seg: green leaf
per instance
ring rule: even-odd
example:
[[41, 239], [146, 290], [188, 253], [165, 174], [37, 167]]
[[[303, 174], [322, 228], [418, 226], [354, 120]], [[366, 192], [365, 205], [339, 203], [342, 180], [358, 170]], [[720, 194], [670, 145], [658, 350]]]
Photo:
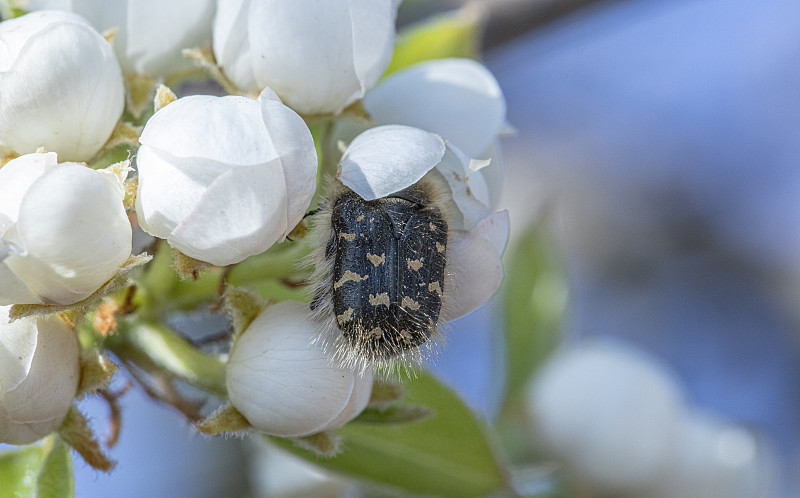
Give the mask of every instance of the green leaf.
[[534, 224], [522, 235], [506, 260], [506, 273], [503, 290], [505, 343], [506, 351], [506, 385], [501, 410], [495, 421], [494, 428], [510, 460], [514, 463], [528, 463], [542, 458], [537, 452], [526, 402], [525, 389], [534, 373], [558, 343], [560, 325], [567, 298], [566, 283], [554, 248], [541, 226]]
[[474, 5], [428, 19], [419, 24], [414, 25], [400, 32], [397, 37], [393, 58], [384, 76], [407, 66], [427, 60], [455, 57], [471, 58], [477, 59], [479, 54], [483, 11]]
[[508, 270], [505, 277], [503, 294], [506, 341], [507, 375], [506, 400], [512, 402], [529, 381], [532, 374], [556, 345], [559, 337], [558, 333], [567, 298], [566, 282], [552, 243], [538, 224], [533, 224], [519, 240], [510, 258], [506, 260]]
[[415, 422], [433, 414], [432, 410], [427, 407], [416, 405], [395, 404], [384, 409], [368, 407], [357, 417], [352, 421], [357, 423], [380, 424], [397, 424]]
[[74, 477], [72, 461], [72, 457], [67, 445], [63, 443], [60, 439], [56, 439], [55, 444], [45, 459], [44, 464], [37, 480], [37, 498], [72, 498], [74, 495]]
[[40, 445], [23, 447], [17, 449], [0, 453], [0, 486], [3, 496], [11, 496], [20, 498], [35, 497], [36, 493], [37, 476], [40, 471], [45, 455], [45, 451]]
[[319, 459], [310, 452], [297, 448], [290, 441], [277, 438], [272, 439], [282, 447], [327, 469], [361, 479], [373, 484], [398, 488], [410, 493], [447, 496], [485, 496], [508, 488], [506, 475], [487, 436], [485, 426], [454, 393], [428, 374], [424, 373], [406, 384], [407, 392], [406, 402], [426, 406], [433, 412], [430, 416], [416, 422], [394, 425], [350, 424], [336, 431], [342, 438], [341, 454], [329, 459]]
[[27, 12], [27, 3], [23, 0], [0, 0], [0, 17], [4, 20], [16, 18], [26, 14]]

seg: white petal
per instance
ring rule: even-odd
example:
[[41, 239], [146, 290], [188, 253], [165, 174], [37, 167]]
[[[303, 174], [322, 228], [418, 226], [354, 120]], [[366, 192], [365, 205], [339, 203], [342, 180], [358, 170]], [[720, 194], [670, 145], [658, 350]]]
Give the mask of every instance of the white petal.
[[[353, 64], [353, 36], [350, 15], [346, 0], [332, 0], [314, 3], [313, 7], [303, 3], [274, 0], [266, 0], [251, 3], [248, 30], [256, 79], [261, 87], [270, 86], [287, 105], [302, 114], [312, 115], [338, 112], [355, 99], [360, 86]], [[292, 47], [287, 53], [286, 46]]]
[[480, 172], [487, 186], [489, 203], [488, 204], [491, 209], [495, 209], [499, 202], [501, 196], [505, 173], [505, 163], [498, 140], [494, 140], [488, 149], [477, 156], [487, 158], [491, 161], [489, 165], [481, 170]]
[[[56, 154], [51, 152], [43, 154], [26, 154], [10, 161], [0, 169], [0, 213], [7, 222], [16, 222], [23, 196], [34, 181], [45, 172], [45, 169], [58, 163]], [[0, 236], [9, 227], [0, 222]]]
[[393, 53], [395, 34], [394, 27], [397, 7], [388, 0], [349, 0], [349, 6], [351, 19], [353, 43], [353, 64], [360, 86], [358, 97], [363, 97], [366, 91], [374, 86], [389, 65]]
[[23, 304], [45, 304], [40, 298], [26, 286], [24, 282], [17, 277], [7, 265], [7, 260], [0, 263], [0, 305]]
[[[54, 22], [30, 37], [9, 69], [0, 74], [0, 87], [4, 96], [0, 101], [0, 138], [5, 146], [20, 153], [34, 152], [40, 146], [58, 153], [61, 160], [88, 160], [98, 152], [110, 135], [122, 112], [124, 100], [124, 88], [120, 69], [110, 45], [87, 23], [77, 16], [60, 12], [69, 19], [62, 22]], [[56, 12], [27, 14], [18, 20], [32, 16], [55, 15]]]
[[312, 344], [312, 339], [318, 335], [318, 325], [310, 320], [308, 305], [298, 302], [284, 301], [271, 306], [259, 315], [234, 344], [226, 370], [226, 379], [230, 401], [256, 428], [267, 433], [282, 436], [303, 436], [322, 430], [338, 417], [349, 403], [356, 380], [352, 371], [331, 366], [330, 360], [318, 344]]
[[211, 44], [211, 27], [215, 9], [215, 0], [195, 0], [191, 2], [152, 0], [129, 0], [127, 16], [126, 56], [134, 70], [139, 73], [164, 76], [193, 67], [192, 61], [182, 56], [181, 50], [187, 48], [200, 48]]
[[6, 261], [9, 267], [33, 291], [46, 300], [61, 304], [69, 304], [87, 297], [113, 276], [131, 252], [131, 227], [112, 177], [76, 164], [62, 164], [50, 169], [31, 186], [21, 204], [17, 226], [18, 237], [27, 253], [25, 257], [9, 257]]
[[38, 16], [38, 22], [32, 22], [31, 20], [9, 19], [0, 23], [0, 73], [7, 72], [30, 37], [49, 23], [52, 17], [44, 16]]
[[438, 134], [461, 149], [470, 157], [478, 157], [492, 142], [505, 121], [506, 104], [497, 81], [483, 65], [470, 59], [441, 59], [418, 64], [392, 74], [364, 97], [364, 106], [376, 124], [402, 124], [418, 127]]
[[[259, 95], [258, 100], [259, 102], [272, 101], [276, 101], [282, 103], [280, 97], [269, 87], [265, 87]], [[264, 112], [264, 108], [262, 104], [262, 113]]]
[[471, 160], [459, 150], [448, 143], [447, 150], [441, 162], [437, 166], [437, 171], [442, 174], [449, 186], [454, 200], [463, 219], [463, 224], [456, 228], [470, 230], [491, 212], [488, 204], [490, 200], [488, 187], [484, 179], [482, 171], [470, 171]]
[[350, 145], [342, 158], [339, 180], [367, 200], [373, 200], [398, 191], [410, 186], [418, 181], [441, 161], [445, 152], [445, 142], [437, 135], [407, 126], [390, 125], [370, 129], [357, 136]]
[[217, 11], [213, 27], [213, 50], [218, 64], [230, 80], [240, 88], [246, 91], [255, 92], [258, 86], [254, 72], [254, 61], [251, 54], [250, 44], [246, 27], [250, 8], [250, 0], [217, 0]]
[[234, 168], [219, 176], [198, 201], [197, 206], [175, 229], [168, 237], [169, 244], [191, 257], [217, 265], [227, 265], [237, 263], [252, 255], [263, 252], [287, 234], [286, 215], [286, 193], [284, 175], [277, 160], [264, 165], [242, 166]]
[[110, 29], [117, 30], [112, 47], [122, 68], [126, 72], [133, 72], [133, 68], [126, 56], [126, 50], [128, 35], [127, 19], [129, 4], [134, 2], [125, 1], [89, 0], [28, 0], [28, 6], [30, 10], [58, 9], [75, 13], [86, 19], [98, 32], [102, 33]]
[[444, 320], [448, 321], [466, 314], [488, 301], [497, 291], [503, 278], [503, 271], [501, 258], [506, 246], [509, 230], [509, 214], [506, 210], [494, 213], [482, 221], [471, 232], [456, 232], [447, 247], [447, 273], [442, 307]]
[[143, 144], [137, 153], [137, 167], [139, 175], [136, 203], [136, 210], [139, 223], [143, 230], [149, 234], [161, 238], [167, 238], [174, 228], [192, 212], [206, 189], [216, 177], [229, 169], [229, 165], [199, 158], [182, 159]]
[[0, 441], [16, 444], [25, 444], [33, 442], [58, 428], [72, 405], [76, 392], [80, 375], [79, 368], [78, 342], [74, 332], [56, 316], [46, 318], [34, 319], [38, 330], [36, 347], [27, 377], [10, 392], [5, 393], [2, 403], [8, 418], [8, 434], [4, 434]]
[[221, 164], [238, 165], [263, 164], [278, 156], [269, 141], [264, 139], [267, 132], [262, 117], [259, 101], [239, 96], [212, 97], [196, 95], [179, 99], [160, 109], [148, 122], [140, 138], [140, 142], [177, 158], [206, 158]]
[[310, 131], [300, 116], [277, 100], [270, 98], [271, 90], [267, 89], [262, 94], [261, 104], [263, 121], [269, 133], [269, 138], [276, 155], [280, 160], [286, 186], [287, 197], [286, 216], [287, 214], [286, 226], [289, 231], [302, 219], [316, 190], [316, 176], [318, 163], [315, 145]]
[[112, 28], [118, 29], [114, 41], [114, 48], [125, 71], [164, 77], [193, 67], [192, 62], [181, 55], [181, 49], [208, 46], [211, 41], [211, 26], [214, 13], [215, 0], [206, 0], [187, 2], [164, 2], [157, 0], [128, 0], [124, 1], [92, 0], [28, 0], [28, 10], [56, 9], [71, 11], [84, 16], [100, 33]]
[[331, 430], [342, 426], [360, 414], [366, 407], [371, 397], [373, 381], [373, 375], [372, 370], [368, 368], [364, 373], [355, 373], [355, 382], [352, 394], [348, 403], [339, 415], [339, 416], [326, 425], [322, 430]]
[[5, 393], [17, 387], [25, 378], [28, 374], [36, 347], [37, 341], [36, 325], [35, 320], [27, 319], [18, 320], [13, 323], [8, 323], [8, 314], [11, 306], [1, 306], [0, 311], [0, 401]]

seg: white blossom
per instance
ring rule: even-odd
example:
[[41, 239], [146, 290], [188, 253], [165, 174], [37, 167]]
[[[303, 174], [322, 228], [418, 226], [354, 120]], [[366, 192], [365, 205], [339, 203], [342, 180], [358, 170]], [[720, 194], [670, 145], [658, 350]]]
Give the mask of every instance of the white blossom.
[[140, 225], [147, 233], [167, 240], [171, 246], [193, 258], [218, 265], [230, 265], [264, 251], [276, 242], [282, 241], [303, 217], [316, 188], [317, 157], [311, 133], [301, 118], [278, 100], [267, 88], [259, 101], [239, 96], [191, 96], [180, 99], [159, 110], [147, 123], [140, 138], [141, 145], [137, 157], [139, 179], [136, 209]]
[[124, 103], [124, 88], [120, 67], [108, 42], [81, 17], [71, 13], [56, 11], [39, 11], [0, 23], [0, 145], [0, 153], [19, 154], [34, 152], [40, 147], [58, 153], [63, 160], [88, 161], [101, 149], [111, 134], [122, 112]]
[[439, 135], [470, 158], [489, 159], [491, 163], [470, 175], [471, 189], [475, 189], [477, 183], [492, 207], [496, 206], [499, 199], [504, 173], [504, 166], [497, 138], [510, 128], [506, 123], [506, 102], [498, 82], [489, 70], [479, 62], [469, 59], [451, 58], [431, 60], [415, 64], [391, 74], [363, 97], [364, 107], [375, 125], [401, 124], [420, 128]]
[[774, 475], [774, 457], [760, 442], [758, 436], [742, 425], [719, 419], [690, 406], [684, 398], [678, 379], [654, 359], [633, 348], [608, 342], [572, 344], [552, 357], [532, 384], [528, 398], [535, 433], [548, 451], [565, 465], [569, 472], [601, 493], [613, 496], [648, 496], [656, 498], [679, 498], [689, 496], [719, 496], [743, 498], [754, 498], [770, 495], [765, 491]]
[[555, 355], [537, 377], [529, 398], [535, 425], [534, 430], [549, 449], [566, 462], [570, 469], [605, 492], [613, 494], [629, 493], [648, 489], [661, 477], [670, 459], [675, 438], [679, 434], [685, 410], [685, 403], [674, 379], [644, 354], [632, 349], [603, 344], [589, 344], [581, 347], [577, 346]]
[[124, 71], [165, 77], [194, 67], [192, 62], [181, 54], [182, 49], [199, 48], [211, 45], [211, 30], [215, 9], [216, 0], [188, 0], [182, 1], [138, 0], [28, 0], [28, 8], [33, 10], [54, 9], [71, 11], [83, 16], [100, 32], [117, 29], [113, 45]]
[[695, 412], [686, 417], [682, 429], [676, 438], [672, 457], [660, 480], [653, 485], [657, 491], [654, 495], [660, 498], [681, 498], [689, 496], [739, 498], [758, 498], [775, 495], [768, 490], [776, 481], [775, 456], [764, 443], [764, 439], [748, 427], [699, 412]]
[[59, 427], [71, 406], [77, 390], [79, 378], [79, 351], [77, 338], [73, 330], [56, 316], [41, 318], [24, 318], [8, 324], [9, 306], [2, 306], [0, 310], [0, 443], [27, 444], [36, 441]]
[[479, 173], [488, 162], [472, 160], [437, 135], [412, 127], [400, 125], [387, 125], [368, 129], [353, 140], [343, 155], [340, 166], [339, 180], [366, 200], [372, 200], [396, 192], [413, 184], [427, 174], [432, 174], [449, 187], [446, 202], [452, 205], [448, 222], [450, 231], [447, 258], [447, 277], [443, 301], [443, 317], [447, 321], [465, 314], [486, 302], [498, 289], [503, 276], [501, 258], [506, 246], [509, 230], [508, 211], [493, 212], [485, 181]]
[[498, 82], [485, 66], [473, 60], [453, 58], [427, 61], [410, 66], [391, 74], [364, 97], [364, 107], [376, 125], [400, 124], [417, 127], [438, 134], [453, 144], [470, 157], [482, 157], [504, 126], [506, 115], [506, 103]]
[[361, 374], [356, 368], [344, 368], [334, 365], [322, 345], [313, 340], [319, 335], [320, 325], [310, 319], [308, 305], [300, 302], [284, 301], [266, 308], [238, 338], [232, 348], [226, 369], [226, 381], [230, 402], [255, 428], [269, 434], [288, 437], [303, 436], [339, 427], [358, 415], [365, 407], [371, 395], [372, 372], [368, 369]]
[[214, 25], [213, 47], [217, 62], [231, 81], [246, 92], [256, 93], [269, 85], [287, 105], [304, 116], [337, 113], [363, 96], [378, 80], [390, 62], [394, 46], [396, 6], [391, 0], [331, 0], [311, 2], [288, 2], [276, 0], [220, 0]]
[[56, 153], [30, 153], [12, 160], [0, 169], [0, 304], [71, 304], [88, 297], [112, 277], [131, 254], [131, 227], [123, 205], [124, 191], [119, 177], [109, 172], [96, 171], [77, 163], [57, 163]]

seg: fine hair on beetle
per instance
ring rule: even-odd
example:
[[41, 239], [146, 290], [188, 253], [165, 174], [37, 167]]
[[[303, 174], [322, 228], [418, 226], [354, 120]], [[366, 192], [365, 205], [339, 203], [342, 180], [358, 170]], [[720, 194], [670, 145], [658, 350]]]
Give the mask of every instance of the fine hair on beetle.
[[311, 242], [313, 248], [305, 263], [314, 269], [310, 278], [311, 310], [322, 327], [318, 339], [337, 364], [350, 368], [357, 367], [362, 371], [373, 365], [386, 372], [397, 364], [406, 369], [422, 362], [435, 353], [443, 342], [443, 313], [448, 281], [446, 252], [451, 233], [453, 205], [446, 182], [435, 170], [410, 187], [368, 202], [335, 178], [328, 188], [328, 194], [311, 216]]

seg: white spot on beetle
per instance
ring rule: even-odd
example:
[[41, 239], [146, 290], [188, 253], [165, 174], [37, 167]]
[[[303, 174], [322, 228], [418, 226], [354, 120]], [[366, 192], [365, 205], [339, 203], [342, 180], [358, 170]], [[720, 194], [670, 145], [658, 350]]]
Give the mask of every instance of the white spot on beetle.
[[410, 309], [416, 311], [420, 309], [420, 305], [418, 302], [407, 296], [406, 297], [405, 295], [401, 301], [401, 307], [405, 309]]
[[408, 269], [411, 269], [415, 271], [419, 271], [423, 266], [423, 258], [419, 258], [421, 259], [415, 260], [407, 259], [407, 265]]
[[385, 253], [381, 254], [381, 256], [374, 255], [370, 253], [367, 253], [367, 259], [376, 267], [380, 265], [381, 264], [385, 263], [386, 259], [386, 257]]
[[383, 305], [389, 307], [390, 303], [389, 297], [388, 293], [384, 292], [376, 295], [370, 294], [369, 297], [369, 303], [374, 306]]
[[334, 283], [334, 289], [337, 289], [343, 285], [347, 282], [359, 282], [367, 279], [368, 275], [361, 276], [347, 269], [338, 281]]

